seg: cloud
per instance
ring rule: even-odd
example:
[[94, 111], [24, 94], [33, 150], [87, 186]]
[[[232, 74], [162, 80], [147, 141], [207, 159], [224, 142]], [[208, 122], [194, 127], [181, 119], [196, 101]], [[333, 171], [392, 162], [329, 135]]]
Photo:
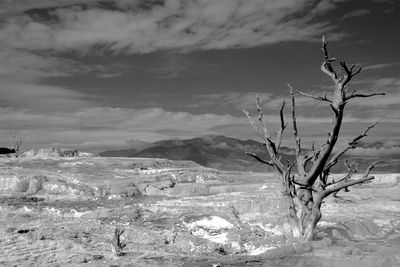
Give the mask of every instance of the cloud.
[[0, 106], [9, 106], [22, 107], [40, 110], [45, 110], [75, 109], [90, 106], [90, 100], [95, 97], [81, 92], [77, 92], [68, 88], [63, 88], [59, 86], [45, 85], [42, 79], [57, 77], [65, 77], [79, 75], [92, 72], [98, 73], [98, 77], [103, 78], [110, 78], [113, 76], [122, 75], [128, 67], [111, 63], [107, 66], [81, 63], [64, 57], [58, 56], [54, 53], [48, 53], [31, 51], [24, 49], [17, 49], [3, 46], [5, 45], [0, 43]]
[[366, 9], [360, 9], [353, 11], [344, 15], [342, 18], [343, 19], [351, 18], [356, 17], [364, 16], [370, 14], [371, 12], [370, 10]]
[[82, 69], [73, 61], [50, 55], [43, 55], [25, 50], [14, 49], [5, 47], [0, 43], [0, 79], [15, 80], [20, 82], [35, 79], [39, 77], [49, 77], [70, 75], [76, 72], [82, 71]]
[[[29, 95], [33, 97], [27, 107], [44, 107], [45, 99], [40, 99], [46, 90], [53, 97], [46, 97], [49, 103], [74, 108], [90, 105], [88, 95], [81, 95], [85, 101], [78, 101], [79, 95], [70, 88], [51, 87], [42, 85], [43, 78], [93, 73], [100, 79], [111, 79], [126, 74], [126, 67], [88, 65], [88, 63], [75, 61], [67, 58], [78, 58], [86, 53], [97, 53], [102, 55], [106, 52], [119, 53], [145, 53], [168, 50], [164, 59], [156, 67], [130, 66], [157, 75], [161, 78], [168, 79], [191, 75], [202, 75], [213, 71], [214, 66], [195, 66], [187, 55], [178, 52], [194, 50], [236, 48], [258, 46], [286, 41], [313, 40], [322, 33], [335, 28], [327, 22], [316, 22], [315, 18], [334, 8], [337, 1], [316, 1], [312, 2], [304, 0], [261, 1], [225, 0], [216, 1], [206, 0], [191, 0], [187, 1], [171, 0], [162, 1], [154, 0], [118, 0], [108, 1], [58, 0], [16, 1], [6, 0], [0, 2], [0, 17], [2, 22], [0, 29], [0, 73], [1, 91], [17, 89], [2, 100], [2, 104], [8, 105], [25, 106]], [[225, 100], [229, 104], [238, 106], [254, 102], [252, 98], [242, 95], [239, 99]], [[17, 103], [18, 97], [23, 92], [27, 92], [27, 96]], [[32, 84], [32, 90], [28, 91], [28, 86]], [[332, 34], [333, 39], [340, 36]], [[62, 96], [66, 96], [63, 104]]]
[[0, 106], [8, 106], [21, 107], [42, 110], [49, 110], [54, 109], [58, 110], [69, 109], [74, 109], [90, 105], [89, 100], [91, 96], [68, 89], [56, 86], [44, 85], [40, 82], [44, 78], [69, 76], [78, 73], [83, 73], [89, 70], [72, 61], [52, 55], [44, 55], [24, 50], [10, 49], [4, 48], [0, 43]]
[[207, 94], [203, 94], [194, 96], [197, 105], [202, 106], [220, 105], [225, 106], [232, 106], [235, 108], [240, 110], [244, 108], [250, 108], [255, 107], [256, 103], [256, 96], [259, 95], [260, 103], [264, 104], [270, 99], [273, 94], [269, 93], [245, 92], [224, 92], [226, 93]]
[[397, 106], [400, 101], [400, 91], [399, 93], [400, 85], [400, 78], [396, 77], [387, 77], [383, 78], [376, 78], [361, 80], [353, 82], [354, 85], [353, 88], [357, 87], [362, 84], [362, 90], [358, 90], [361, 93], [383, 92], [387, 94], [384, 96], [377, 96], [366, 98], [357, 98], [351, 101], [350, 105], [361, 106], [368, 106], [375, 109], [368, 110], [374, 112], [378, 108], [383, 109], [387, 109], [394, 112], [398, 111]]
[[379, 3], [383, 3], [394, 4], [395, 2], [395, 0], [373, 0], [373, 2]]
[[29, 0], [20, 0], [16, 1], [12, 0], [2, 0], [0, 3], [0, 16], [8, 16], [11, 14], [17, 14], [25, 12], [29, 10], [36, 9], [53, 8], [67, 6], [71, 6], [75, 4], [82, 4], [86, 3], [87, 4], [92, 3], [99, 2], [99, 0], [37, 0], [33, 1]]
[[[46, 20], [35, 19], [27, 15], [6, 18], [0, 33], [0, 41], [6, 46], [22, 49], [35, 50], [77, 51], [84, 53], [95, 47], [102, 47], [116, 53], [146, 53], [154, 51], [176, 49], [184, 50], [203, 49], [219, 49], [257, 46], [288, 41], [307, 41], [314, 40], [323, 33], [335, 29], [329, 22], [317, 22], [313, 19], [328, 8], [319, 8], [325, 1], [311, 2], [307, 0], [255, 1], [231, 0], [192, 0], [188, 1], [168, 0], [164, 2], [150, 1], [150, 4], [144, 5], [145, 1], [134, 1], [130, 6], [126, 0], [114, 2], [120, 8], [111, 10], [94, 6], [89, 8], [71, 7], [57, 8], [52, 11], [47, 11], [52, 19]], [[44, 7], [49, 1], [42, 1]], [[339, 38], [339, 34], [331, 36]], [[131, 8], [124, 10], [123, 6]]]
[[[370, 137], [366, 139], [362, 139], [358, 145], [355, 149], [351, 149], [346, 152], [346, 155], [356, 156], [369, 157], [385, 157], [400, 158], [400, 144], [398, 139], [397, 141], [391, 140], [387, 140], [383, 141], [379, 140], [374, 142], [371, 142]], [[335, 153], [339, 151], [345, 147], [350, 140], [346, 138], [345, 140], [340, 140], [334, 150]], [[370, 143], [363, 143], [364, 140]], [[371, 132], [370, 135], [374, 135]]]
[[375, 148], [357, 148], [353, 150], [349, 150], [347, 153], [348, 155], [357, 156], [367, 156], [381, 157], [396, 156], [400, 156], [400, 147], [396, 146], [398, 147], [393, 147], [389, 148], [385, 147]]
[[30, 83], [18, 82], [7, 82], [3, 81], [0, 85], [0, 93], [1, 97], [0, 102], [0, 106], [10, 106], [22, 108], [28, 108], [34, 110], [48, 111], [51, 110], [73, 110], [78, 108], [90, 106], [89, 99], [92, 97], [86, 94], [69, 90], [59, 87], [53, 86], [39, 85]]
[[111, 78], [115, 78], [123, 75], [126, 72], [114, 72], [112, 73], [101, 73], [96, 76], [99, 78], [106, 79]]
[[400, 78], [396, 77], [386, 77], [384, 78], [371, 79], [367, 80], [361, 81], [361, 83], [365, 83], [370, 85], [370, 87], [378, 88], [379, 89], [383, 89], [385, 86], [387, 90], [387, 87], [400, 87]]
[[363, 70], [373, 70], [385, 68], [395, 66], [399, 64], [400, 63], [394, 62], [390, 63], [384, 63], [378, 64], [368, 65], [365, 67], [363, 67]]
[[178, 53], [173, 51], [163, 52], [165, 53], [160, 54], [160, 57], [155, 64], [139, 64], [139, 63], [130, 65], [130, 67], [138, 70], [144, 72], [149, 73], [156, 76], [160, 79], [170, 79], [182, 77], [195, 76], [199, 76], [206, 75], [212, 73], [219, 64], [213, 63], [201, 62], [192, 59], [191, 55], [182, 53]]
[[[257, 96], [259, 97], [260, 103], [264, 110], [268, 111], [268, 114], [271, 111], [278, 111], [282, 105], [284, 99], [286, 102], [286, 108], [289, 108], [289, 101], [290, 97], [289, 95], [285, 96], [269, 93], [247, 92], [226, 92], [224, 93], [208, 94], [196, 95], [194, 98], [197, 103], [192, 103], [186, 106], [196, 108], [202, 106], [212, 106], [214, 105], [231, 107], [240, 110], [244, 109], [243, 108], [251, 110], [255, 109]], [[327, 104], [316, 100], [298, 95], [296, 95], [296, 106], [301, 107], [326, 108]], [[318, 95], [324, 95], [319, 92], [309, 92]]]
[[[263, 1], [223, 0], [219, 1], [203, 0], [192, 0], [188, 1], [168, 0], [164, 1], [142, 0], [128, 1], [122, 0], [108, 1], [58, 0], [16, 1], [6, 0], [0, 2], [0, 72], [1, 92], [12, 92], [0, 102], [7, 106], [11, 105], [22, 106], [28, 103], [28, 107], [35, 108], [35, 104], [43, 110], [45, 99], [40, 100], [46, 90], [53, 97], [45, 97], [55, 107], [58, 103], [75, 109], [89, 104], [89, 98], [79, 102], [79, 95], [70, 88], [51, 87], [42, 85], [43, 78], [67, 76], [92, 72], [100, 79], [109, 79], [124, 75], [126, 67], [111, 67], [98, 66], [71, 60], [87, 53], [146, 53], [168, 49], [169, 53], [156, 68], [141, 68], [145, 71], [153, 73], [164, 79], [176, 78], [185, 75], [203, 75], [206, 68], [209, 73], [214, 66], [194, 66], [188, 57], [175, 51], [234, 48], [257, 46], [285, 41], [311, 40], [334, 27], [327, 22], [315, 22], [314, 17], [334, 8], [335, 0], [328, 5], [323, 1], [312, 2], [304, 0]], [[22, 92], [27, 92], [26, 96], [17, 101]], [[31, 102], [24, 101], [32, 96]], [[61, 102], [65, 95], [65, 104]], [[333, 38], [340, 36], [332, 34]], [[33, 88], [28, 91], [30, 84]]]

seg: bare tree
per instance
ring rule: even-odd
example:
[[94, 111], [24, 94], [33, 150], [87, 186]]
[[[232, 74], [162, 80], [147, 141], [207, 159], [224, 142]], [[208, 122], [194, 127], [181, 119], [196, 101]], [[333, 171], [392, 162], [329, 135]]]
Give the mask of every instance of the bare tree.
[[10, 136], [12, 148], [15, 152], [15, 156], [18, 157], [22, 154], [23, 151], [22, 150], [23, 138], [15, 133], [11, 128], [10, 130]]
[[322, 217], [321, 206], [323, 199], [353, 185], [362, 184], [375, 178], [369, 175], [376, 163], [370, 165], [360, 179], [350, 179], [357, 170], [356, 164], [345, 162], [348, 172], [344, 177], [335, 180], [329, 177], [332, 168], [348, 150], [356, 148], [358, 141], [364, 137], [377, 123], [373, 124], [367, 128], [358, 136], [353, 139], [342, 149], [332, 155], [333, 149], [338, 139], [346, 104], [353, 98], [378, 96], [385, 93], [371, 93], [365, 94], [354, 91], [349, 92], [348, 85], [352, 78], [361, 72], [361, 68], [355, 69], [355, 64], [350, 67], [344, 62], [339, 62], [344, 74], [340, 77], [332, 65], [335, 60], [329, 56], [325, 40], [322, 36], [322, 50], [324, 54], [324, 60], [320, 69], [331, 78], [334, 83], [332, 98], [326, 95], [320, 96], [305, 93], [297, 90], [297, 93], [303, 96], [327, 103], [333, 111], [332, 127], [328, 134], [327, 140], [319, 147], [312, 145], [311, 149], [306, 150], [302, 148], [297, 126], [295, 104], [295, 91], [289, 84], [291, 100], [291, 116], [295, 146], [296, 161], [290, 162], [284, 162], [280, 154], [282, 135], [287, 125], [285, 121], [283, 112], [285, 105], [284, 100], [280, 109], [280, 127], [274, 140], [270, 131], [264, 123], [262, 109], [257, 95], [257, 105], [258, 119], [253, 118], [247, 110], [243, 110], [253, 127], [262, 138], [271, 159], [264, 159], [254, 153], [246, 153], [259, 161], [275, 168], [281, 179], [282, 185], [282, 194], [287, 210], [287, 216], [293, 235], [300, 240], [312, 240], [316, 226]]

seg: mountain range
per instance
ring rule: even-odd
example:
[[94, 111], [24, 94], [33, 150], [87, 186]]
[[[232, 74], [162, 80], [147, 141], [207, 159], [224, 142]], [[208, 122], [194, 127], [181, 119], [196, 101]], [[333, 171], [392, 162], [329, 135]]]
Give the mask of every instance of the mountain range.
[[[252, 140], [241, 140], [229, 137], [218, 135], [209, 135], [190, 139], [182, 140], [178, 139], [166, 140], [150, 143], [141, 142], [141, 141], [132, 142], [133, 147], [127, 149], [106, 151], [99, 153], [100, 156], [109, 157], [126, 157], [149, 158], [165, 158], [173, 160], [190, 160], [204, 166], [223, 170], [242, 171], [274, 171], [271, 167], [261, 163], [246, 154], [246, 152], [253, 152], [262, 158], [268, 160], [269, 157], [262, 143]], [[368, 144], [360, 142], [359, 146], [356, 150], [352, 150], [350, 154], [343, 157], [343, 159], [350, 159], [358, 163], [360, 172], [364, 170], [371, 162], [380, 161], [375, 168], [375, 172], [386, 173], [395, 173], [400, 172], [400, 147], [395, 145], [386, 144], [382, 142], [377, 142]], [[295, 154], [293, 148], [281, 147], [280, 150], [283, 160], [294, 160]], [[339, 163], [335, 167], [332, 172], [346, 172], [344, 164]]]

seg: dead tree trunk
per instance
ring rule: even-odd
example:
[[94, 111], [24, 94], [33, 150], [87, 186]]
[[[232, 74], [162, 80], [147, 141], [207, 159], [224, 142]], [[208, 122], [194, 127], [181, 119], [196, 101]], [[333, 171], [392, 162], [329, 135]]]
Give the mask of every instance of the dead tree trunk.
[[300, 240], [312, 240], [316, 226], [322, 217], [321, 208], [323, 199], [343, 189], [358, 184], [362, 184], [375, 178], [369, 175], [375, 164], [370, 165], [362, 177], [358, 179], [350, 179], [357, 170], [356, 164], [349, 164], [345, 162], [348, 172], [343, 178], [335, 180], [330, 179], [329, 175], [332, 167], [337, 164], [341, 156], [350, 149], [354, 149], [360, 139], [366, 136], [369, 130], [373, 128], [376, 124], [371, 125], [361, 134], [348, 143], [344, 148], [334, 155], [332, 153], [338, 139], [343, 118], [345, 105], [352, 99], [359, 97], [370, 97], [378, 95], [384, 95], [384, 93], [374, 93], [362, 94], [355, 91], [349, 92], [347, 86], [354, 76], [360, 73], [361, 68], [355, 69], [355, 64], [349, 68], [345, 62], [339, 62], [344, 74], [340, 78], [331, 63], [336, 60], [329, 57], [326, 41], [322, 37], [322, 50], [324, 54], [324, 60], [320, 69], [333, 80], [335, 86], [331, 97], [313, 95], [296, 90], [299, 95], [328, 103], [333, 112], [332, 121], [332, 127], [328, 134], [328, 138], [320, 147], [316, 148], [312, 145], [311, 149], [303, 151], [301, 145], [301, 140], [298, 134], [295, 105], [295, 92], [289, 84], [291, 100], [291, 116], [295, 145], [296, 161], [284, 164], [279, 153], [283, 133], [287, 125], [285, 121], [283, 112], [285, 105], [284, 100], [280, 109], [280, 128], [274, 141], [269, 130], [264, 123], [261, 105], [257, 96], [257, 104], [258, 120], [254, 119], [247, 110], [243, 110], [253, 127], [262, 138], [271, 160], [263, 159], [253, 153], [246, 153], [250, 156], [263, 163], [275, 168], [282, 181], [282, 194], [287, 210], [287, 217], [294, 236]]
[[12, 129], [10, 129], [10, 136], [12, 147], [15, 152], [15, 157], [19, 157], [23, 152], [22, 150], [22, 146], [23, 140], [21, 136], [16, 135]]

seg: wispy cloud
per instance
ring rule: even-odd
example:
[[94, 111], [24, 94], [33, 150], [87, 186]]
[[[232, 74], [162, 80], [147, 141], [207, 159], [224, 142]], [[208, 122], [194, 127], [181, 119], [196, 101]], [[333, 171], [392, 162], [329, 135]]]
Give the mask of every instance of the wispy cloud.
[[227, 106], [231, 106], [237, 109], [249, 108], [255, 106], [256, 102], [256, 97], [258, 94], [261, 104], [264, 104], [271, 98], [272, 94], [270, 93], [245, 92], [244, 92], [227, 92], [223, 93], [209, 94], [195, 95], [196, 103], [202, 106], [219, 105]]
[[374, 70], [386, 68], [398, 65], [400, 63], [394, 62], [390, 63], [384, 63], [378, 64], [368, 65], [362, 68], [365, 70]]
[[342, 19], [346, 19], [356, 17], [364, 16], [369, 14], [372, 12], [368, 9], [358, 9], [346, 14], [342, 17]]
[[[12, 1], [0, 1], [0, 17], [2, 22], [0, 29], [0, 72], [1, 92], [12, 92], [4, 98], [2, 104], [22, 106], [28, 102], [23, 100], [32, 97], [27, 107], [34, 107], [35, 102], [40, 109], [46, 98], [54, 106], [65, 101], [61, 106], [75, 108], [80, 104], [89, 105], [78, 100], [79, 95], [69, 88], [42, 86], [42, 78], [90, 73], [102, 79], [111, 79], [125, 74], [125, 67], [120, 67], [107, 69], [102, 66], [92, 66], [73, 60], [65, 54], [83, 55], [87, 53], [98, 53], [102, 56], [105, 52], [118, 53], [146, 53], [158, 51], [167, 51], [165, 60], [154, 67], [130, 66], [157, 75], [161, 78], [170, 79], [190, 75], [201, 75], [205, 70], [212, 71], [213, 66], [195, 66], [185, 54], [175, 52], [180, 51], [250, 47], [289, 41], [309, 41], [336, 27], [327, 22], [315, 22], [314, 18], [336, 7], [333, 3], [328, 5], [323, 1], [310, 2], [305, 0], [261, 1], [226, 0], [217, 1], [205, 0], [180, 1], [176, 0], [158, 1], [138, 0], [132, 1], [120, 0], [104, 1], [62, 0]], [[238, 106], [247, 99], [236, 100]], [[46, 91], [53, 97], [42, 97]], [[21, 97], [20, 104], [16, 103], [17, 96]], [[332, 34], [333, 39], [340, 36]], [[33, 88], [28, 91], [29, 84]], [[61, 98], [56, 98], [57, 93]]]
[[114, 72], [112, 73], [101, 73], [96, 76], [99, 78], [106, 79], [111, 78], [115, 78], [123, 75], [126, 72]]
[[114, 2], [120, 7], [127, 6], [126, 10], [121, 9], [111, 10], [95, 7], [85, 9], [77, 7], [69, 8], [58, 8], [51, 12], [52, 19], [47, 21], [38, 20], [27, 15], [7, 18], [0, 32], [0, 41], [7, 46], [24, 49], [45, 49], [61, 51], [75, 50], [83, 53], [96, 46], [103, 46], [107, 49], [114, 52], [143, 53], [168, 49], [215, 49], [249, 47], [286, 41], [296, 41], [301, 40], [310, 41], [335, 27], [327, 22], [315, 22], [313, 18], [322, 12], [326, 12], [326, 8], [320, 9], [321, 1], [313, 2], [304, 0], [260, 1], [227, 0], [213, 1], [183, 1], [169, 0], [162, 4], [151, 1], [143, 8], [145, 1], [133, 1], [131, 5], [123, 1]]
[[10, 106], [22, 108], [28, 108], [34, 110], [48, 111], [57, 110], [73, 110], [87, 106], [90, 106], [89, 100], [91, 95], [89, 95], [55, 86], [49, 86], [37, 84], [11, 81], [12, 82], [7, 82], [3, 81], [0, 85], [0, 93], [1, 97], [0, 102], [0, 106]]
[[[255, 108], [258, 95], [261, 106], [266, 110], [278, 110], [281, 106], [284, 99], [288, 102], [289, 95], [285, 96], [278, 95], [271, 93], [249, 92], [224, 92], [226, 93], [208, 94], [204, 94], [195, 96], [196, 103], [200, 106], [206, 106], [217, 105], [230, 106], [233, 108], [241, 110], [244, 108], [249, 109]], [[296, 105], [303, 107], [325, 107], [324, 103], [305, 97], [298, 95], [296, 97]], [[317, 95], [321, 94], [318, 92], [313, 92]]]
[[371, 78], [360, 80], [353, 82], [353, 84], [359, 85], [357, 84], [367, 85], [369, 89], [382, 90], [388, 91], [386, 90], [396, 91], [400, 86], [400, 78], [398, 77], [386, 77], [382, 78]]

